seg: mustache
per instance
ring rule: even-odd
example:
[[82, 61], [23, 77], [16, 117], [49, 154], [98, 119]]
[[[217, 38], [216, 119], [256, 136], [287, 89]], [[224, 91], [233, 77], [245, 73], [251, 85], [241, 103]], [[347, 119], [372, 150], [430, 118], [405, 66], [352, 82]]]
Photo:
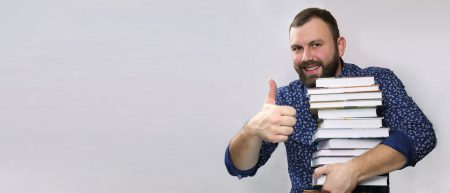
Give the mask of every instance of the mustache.
[[300, 67], [303, 68], [313, 65], [317, 65], [323, 67], [323, 63], [321, 61], [315, 60], [307, 60], [309, 61], [304, 61], [300, 63]]

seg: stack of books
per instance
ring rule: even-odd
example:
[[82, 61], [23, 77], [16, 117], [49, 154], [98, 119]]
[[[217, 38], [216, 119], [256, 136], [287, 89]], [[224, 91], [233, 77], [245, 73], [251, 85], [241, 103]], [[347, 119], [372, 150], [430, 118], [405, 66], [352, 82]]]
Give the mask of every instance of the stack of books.
[[[313, 168], [319, 167], [323, 165], [337, 163], [344, 163], [364, 153], [377, 145], [385, 138], [389, 136], [389, 128], [382, 127], [382, 117], [378, 117], [377, 112], [377, 106], [382, 106], [382, 94], [373, 77], [348, 77], [344, 78], [320, 78], [316, 80], [316, 88], [308, 89], [311, 110], [318, 119], [318, 128], [313, 136], [312, 143], [317, 142], [317, 151], [313, 153], [311, 164]], [[388, 181], [387, 176], [376, 176], [358, 184], [361, 186], [388, 186]], [[313, 186], [320, 186], [325, 182], [326, 176], [323, 176], [318, 179], [313, 181]]]

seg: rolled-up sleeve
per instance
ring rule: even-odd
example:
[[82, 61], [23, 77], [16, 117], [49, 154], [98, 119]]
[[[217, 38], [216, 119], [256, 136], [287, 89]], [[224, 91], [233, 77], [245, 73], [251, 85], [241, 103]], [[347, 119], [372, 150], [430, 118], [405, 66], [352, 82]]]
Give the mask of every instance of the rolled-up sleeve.
[[225, 165], [230, 175], [235, 176], [236, 176], [240, 179], [244, 177], [252, 176], [256, 173], [257, 169], [256, 165], [252, 168], [248, 170], [238, 170], [234, 165], [231, 159], [231, 155], [229, 149], [229, 145], [226, 149], [225, 156]]
[[386, 69], [377, 79], [378, 82], [383, 93], [383, 105], [382, 107], [383, 125], [390, 128], [390, 136], [381, 143], [387, 145], [403, 154], [407, 160], [405, 166], [414, 166], [430, 152], [433, 150], [436, 145], [436, 137], [431, 123], [412, 99], [412, 98], [408, 96], [402, 83], [392, 71]]
[[237, 176], [239, 179], [250, 176], [254, 176], [259, 168], [265, 164], [272, 154], [276, 148], [278, 144], [276, 143], [263, 142], [260, 152], [258, 161], [256, 165], [254, 167], [247, 170], [240, 170], [235, 167], [232, 161], [230, 152], [229, 149], [229, 145], [226, 149], [225, 156], [225, 165], [230, 175], [235, 176]]

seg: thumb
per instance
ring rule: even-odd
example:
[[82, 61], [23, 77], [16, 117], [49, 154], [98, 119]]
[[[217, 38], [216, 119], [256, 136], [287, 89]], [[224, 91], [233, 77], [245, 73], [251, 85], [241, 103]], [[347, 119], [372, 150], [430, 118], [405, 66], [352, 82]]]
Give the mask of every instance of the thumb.
[[317, 168], [314, 170], [313, 178], [316, 179], [318, 179], [320, 176], [325, 175], [329, 173], [329, 169], [326, 164], [325, 166], [324, 164], [324, 166]]
[[267, 104], [275, 104], [276, 97], [277, 93], [277, 86], [274, 80], [272, 79], [271, 78], [268, 82], [269, 86], [269, 90], [264, 103]]

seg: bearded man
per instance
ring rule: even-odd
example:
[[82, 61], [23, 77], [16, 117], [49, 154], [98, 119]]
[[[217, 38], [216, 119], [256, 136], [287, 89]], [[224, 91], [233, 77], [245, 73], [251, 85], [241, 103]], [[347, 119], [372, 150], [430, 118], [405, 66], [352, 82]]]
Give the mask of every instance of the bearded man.
[[[255, 175], [258, 169], [266, 163], [279, 143], [284, 142], [287, 151], [288, 169], [292, 185], [291, 193], [297, 193], [312, 189], [312, 179], [326, 174], [326, 180], [322, 188], [322, 192], [343, 193], [358, 191], [357, 184], [363, 180], [414, 165], [432, 151], [436, 145], [436, 138], [432, 125], [416, 104], [407, 94], [402, 83], [392, 71], [385, 68], [371, 67], [362, 69], [354, 64], [347, 63], [342, 60], [345, 51], [346, 43], [345, 38], [340, 36], [338, 26], [334, 17], [326, 10], [315, 8], [309, 8], [302, 11], [294, 18], [289, 31], [292, 56], [294, 68], [299, 75], [299, 80], [292, 81], [289, 85], [278, 88], [273, 80], [269, 80], [269, 90], [261, 111], [251, 118], [233, 138], [227, 148], [225, 156], [225, 164], [229, 173], [240, 178]], [[315, 79], [321, 77], [359, 77], [361, 76], [373, 76], [383, 95], [381, 113], [383, 120], [383, 126], [390, 128], [390, 136], [369, 151], [345, 163], [325, 165], [314, 170], [310, 167], [312, 154], [316, 149], [316, 145], [310, 143], [313, 134], [317, 127], [317, 121], [310, 112], [307, 88], [315, 87]], [[367, 188], [363, 191], [385, 193], [390, 191], [388, 186]]]

